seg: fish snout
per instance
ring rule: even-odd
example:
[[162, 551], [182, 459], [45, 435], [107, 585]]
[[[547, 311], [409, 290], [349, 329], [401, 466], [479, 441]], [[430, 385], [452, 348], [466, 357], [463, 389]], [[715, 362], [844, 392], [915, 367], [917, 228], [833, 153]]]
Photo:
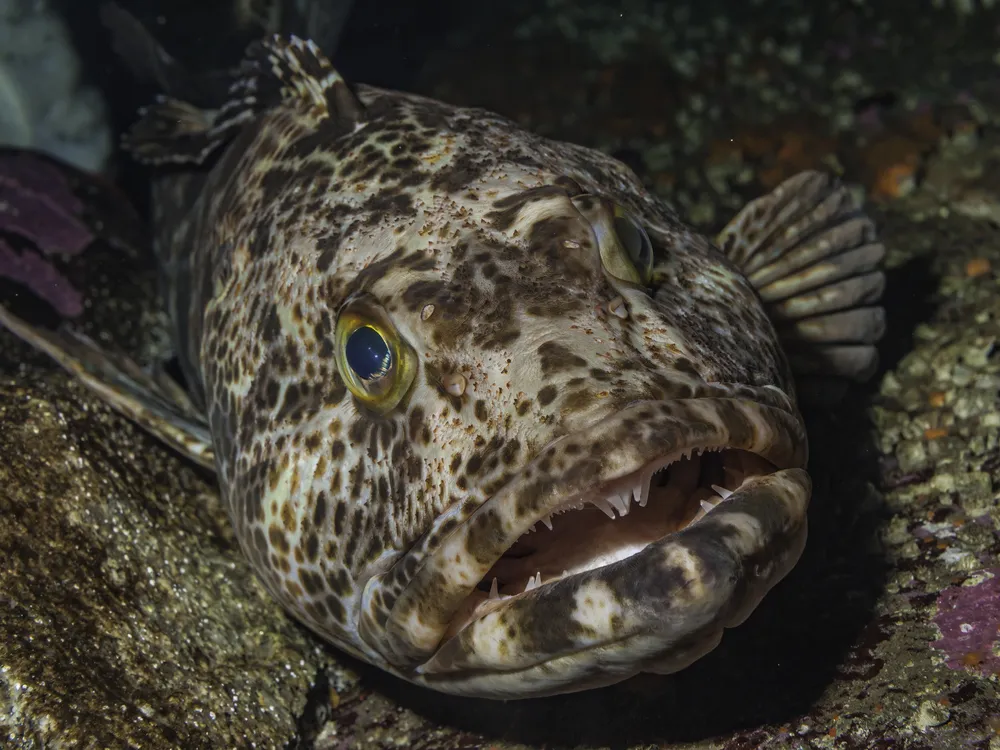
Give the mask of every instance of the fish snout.
[[807, 536], [806, 511], [811, 491], [810, 477], [803, 469], [789, 469], [750, 479], [716, 508], [682, 530], [650, 544], [628, 558], [534, 588], [469, 624], [447, 642], [418, 671], [428, 683], [448, 692], [508, 698], [537, 697], [613, 684], [641, 672], [665, 674], [680, 671], [716, 647], [725, 628], [742, 624], [766, 594], [798, 562]]
[[366, 589], [364, 611], [379, 612], [363, 635], [404, 677], [448, 693], [503, 698], [540, 696], [614, 683], [640, 671], [671, 672], [684, 667], [716, 645], [723, 629], [740, 623], [796, 562], [804, 544], [811, 483], [804, 469], [807, 443], [799, 415], [752, 399], [714, 397], [638, 402], [548, 444], [488, 500], [464, 515], [438, 524], [433, 542], [405, 556]]

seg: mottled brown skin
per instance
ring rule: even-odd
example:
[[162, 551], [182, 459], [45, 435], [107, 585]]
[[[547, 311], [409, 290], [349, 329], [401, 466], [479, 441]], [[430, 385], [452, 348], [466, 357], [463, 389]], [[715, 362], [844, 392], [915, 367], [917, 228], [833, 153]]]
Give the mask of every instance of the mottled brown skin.
[[[162, 176], [156, 191], [158, 244], [182, 366], [197, 403], [209, 417], [221, 488], [243, 550], [273, 595], [313, 630], [341, 647], [410, 680], [444, 691], [498, 697], [541, 695], [614, 682], [641, 670], [672, 671], [715, 645], [723, 627], [739, 621], [797, 558], [803, 539], [809, 478], [799, 470], [766, 477], [695, 524], [627, 560], [541, 586], [441, 643], [457, 608], [499, 557], [539, 518], [574, 494], [633, 471], [679, 447], [744, 447], [786, 470], [805, 466], [806, 442], [785, 357], [753, 286], [706, 238], [688, 228], [620, 162], [593, 150], [540, 138], [491, 113], [451, 106], [411, 95], [358, 86], [365, 117], [357, 128], [351, 117], [292, 96], [275, 102], [244, 124], [207, 176]], [[359, 312], [393, 328], [416, 353], [417, 377], [397, 407], [379, 416], [347, 390], [335, 356], [333, 332], [342, 309]], [[655, 271], [648, 290], [613, 278], [603, 269], [593, 229], [571, 198], [596, 193], [625, 207], [645, 226], [655, 248]], [[603, 625], [574, 620], [574, 610], [597, 597], [617, 610]], [[607, 305], [620, 296], [628, 316], [610, 315]], [[654, 623], [676, 624], [676, 637], [653, 632]], [[448, 391], [454, 382], [466, 383], [460, 396]]]

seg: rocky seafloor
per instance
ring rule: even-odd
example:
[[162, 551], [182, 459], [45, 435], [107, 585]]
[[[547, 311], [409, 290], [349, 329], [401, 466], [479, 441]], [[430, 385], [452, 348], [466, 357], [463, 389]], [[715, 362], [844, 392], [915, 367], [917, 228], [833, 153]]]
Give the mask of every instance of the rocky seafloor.
[[[258, 584], [236, 548], [209, 477], [115, 414], [45, 359], [0, 332], [0, 746], [15, 748], [633, 748], [877, 748], [1000, 749], [1000, 67], [996, 58], [1000, 12], [986, 3], [883, 4], [840, 1], [818, 7], [774, 1], [743, 4], [623, 2], [620, 6], [549, 1], [511, 5], [500, 20], [459, 19], [438, 42], [410, 82], [414, 88], [452, 101], [491, 106], [541, 131], [614, 151], [705, 229], [716, 229], [739, 204], [804, 166], [834, 168], [866, 195], [889, 251], [888, 329], [881, 372], [836, 411], [809, 414], [814, 493], [808, 546], [800, 564], [718, 649], [679, 675], [638, 678], [615, 688], [542, 700], [505, 703], [455, 699], [414, 688], [341, 656], [289, 620]], [[149, 362], [165, 352], [155, 288], [136, 221], [110, 210], [87, 220], [108, 238], [69, 258], [51, 259], [87, 303], [74, 325]], [[31, 308], [22, 287], [0, 280], [3, 303]]]

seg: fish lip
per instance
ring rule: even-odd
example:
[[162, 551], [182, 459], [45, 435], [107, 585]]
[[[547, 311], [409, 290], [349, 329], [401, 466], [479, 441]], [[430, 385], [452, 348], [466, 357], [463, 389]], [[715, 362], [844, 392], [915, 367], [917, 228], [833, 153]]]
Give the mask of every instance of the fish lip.
[[[362, 611], [372, 612], [374, 602], [388, 602], [376, 625], [361, 623], [364, 639], [402, 672], [425, 671], [465, 599], [506, 551], [538, 521], [573, 498], [603, 484], [639, 471], [655, 460], [686, 449], [740, 448], [761, 456], [780, 469], [805, 467], [807, 448], [804, 427], [798, 413], [749, 398], [705, 397], [635, 403], [547, 446], [514, 477], [415, 563], [404, 585], [395, 587], [397, 594], [386, 596], [392, 572], [371, 580], [364, 590]], [[576, 452], [572, 446], [587, 445], [589, 450]], [[406, 567], [406, 554], [395, 567]]]
[[[742, 624], [772, 587], [794, 567], [804, 548], [807, 531], [806, 512], [812, 485], [807, 472], [796, 468], [753, 478], [706, 516], [677, 532], [652, 543], [632, 557], [544, 585], [506, 601], [444, 642], [429, 660], [414, 670], [425, 683], [452, 694], [510, 700], [539, 697], [611, 685], [640, 672], [667, 674], [683, 669], [719, 645], [724, 629]], [[587, 620], [580, 603], [604, 596], [603, 606], [589, 609], [607, 616]]]

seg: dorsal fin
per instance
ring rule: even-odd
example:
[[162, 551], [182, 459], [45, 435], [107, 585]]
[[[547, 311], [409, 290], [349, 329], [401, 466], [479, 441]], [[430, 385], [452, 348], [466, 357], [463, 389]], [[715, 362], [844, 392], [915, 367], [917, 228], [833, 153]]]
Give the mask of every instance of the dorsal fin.
[[123, 139], [123, 145], [138, 161], [148, 164], [202, 164], [219, 147], [233, 138], [245, 124], [261, 113], [279, 105], [298, 106], [317, 123], [332, 119], [338, 128], [353, 130], [364, 121], [364, 108], [343, 79], [314, 43], [294, 36], [276, 36], [251, 44], [229, 89], [228, 97], [218, 110], [200, 108], [175, 98], [162, 97], [141, 112], [141, 116]]
[[316, 44], [292, 35], [287, 36], [275, 35], [267, 39], [251, 44], [242, 63], [239, 76], [230, 89], [230, 98], [220, 111], [215, 124], [216, 130], [225, 130], [238, 126], [258, 113], [283, 103], [292, 106], [298, 105], [318, 122], [329, 119], [346, 130], [352, 130], [364, 121], [365, 114], [364, 107]]
[[875, 373], [878, 361], [877, 343], [885, 331], [885, 312], [879, 303], [886, 280], [880, 268], [886, 250], [877, 238], [874, 224], [860, 209], [846, 187], [828, 175], [808, 170], [789, 178], [767, 194], [747, 204], [720, 233], [716, 243], [741, 270], [758, 291], [798, 378], [800, 403], [832, 402], [849, 381], [865, 381]]

